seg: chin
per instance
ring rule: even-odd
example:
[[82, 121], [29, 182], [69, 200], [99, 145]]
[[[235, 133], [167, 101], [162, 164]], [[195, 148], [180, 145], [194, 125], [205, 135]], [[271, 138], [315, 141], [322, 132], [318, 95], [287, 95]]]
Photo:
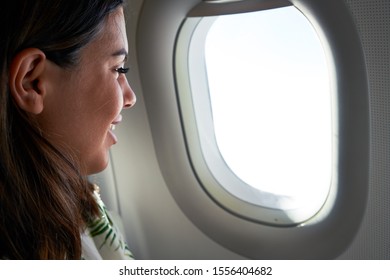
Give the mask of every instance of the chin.
[[93, 160], [90, 164], [87, 165], [87, 170], [86, 175], [90, 175], [95, 174], [101, 172], [106, 169], [109, 163], [109, 156], [108, 151], [105, 156], [98, 159]]

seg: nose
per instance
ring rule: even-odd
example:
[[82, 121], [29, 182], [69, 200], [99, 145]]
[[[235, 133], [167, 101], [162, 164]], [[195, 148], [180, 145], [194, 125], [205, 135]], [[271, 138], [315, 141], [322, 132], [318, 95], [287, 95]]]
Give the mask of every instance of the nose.
[[123, 91], [123, 96], [124, 100], [123, 107], [125, 109], [130, 108], [134, 106], [136, 102], [136, 96], [129, 83], [127, 79], [128, 78], [124, 76], [124, 84], [122, 89]]

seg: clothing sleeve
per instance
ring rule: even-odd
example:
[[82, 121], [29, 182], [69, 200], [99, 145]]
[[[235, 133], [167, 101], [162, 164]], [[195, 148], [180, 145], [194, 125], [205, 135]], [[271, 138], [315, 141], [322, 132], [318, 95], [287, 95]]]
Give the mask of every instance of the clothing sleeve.
[[98, 259], [119, 260], [134, 259], [133, 255], [129, 249], [122, 234], [107, 210], [103, 202], [100, 197], [99, 188], [95, 185], [94, 195], [100, 211], [100, 216], [96, 218], [89, 223], [85, 232], [82, 236], [83, 248], [83, 259]]

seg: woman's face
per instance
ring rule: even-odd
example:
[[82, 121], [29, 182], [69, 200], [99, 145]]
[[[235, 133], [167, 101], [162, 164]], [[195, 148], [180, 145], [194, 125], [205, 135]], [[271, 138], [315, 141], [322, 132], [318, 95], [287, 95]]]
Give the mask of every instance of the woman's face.
[[46, 75], [52, 81], [49, 86], [44, 101], [44, 107], [42, 113], [37, 116], [38, 125], [50, 142], [60, 150], [69, 151], [80, 163], [85, 175], [100, 172], [107, 166], [109, 160], [108, 149], [118, 141], [112, 129], [122, 120], [121, 109], [132, 107], [136, 101], [135, 95], [128, 83], [126, 76], [121, 71], [127, 58], [128, 46], [123, 13], [122, 8], [118, 10], [110, 15], [100, 35], [82, 50], [80, 63], [75, 68], [69, 69], [62, 68], [50, 62], [47, 63]]

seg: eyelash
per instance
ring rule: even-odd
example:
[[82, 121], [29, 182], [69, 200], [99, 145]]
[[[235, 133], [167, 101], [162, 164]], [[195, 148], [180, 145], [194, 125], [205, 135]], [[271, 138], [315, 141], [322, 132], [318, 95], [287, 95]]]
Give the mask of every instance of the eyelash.
[[129, 69], [129, 68], [128, 68], [121, 67], [117, 68], [114, 70], [120, 74], [124, 74], [128, 73]]

